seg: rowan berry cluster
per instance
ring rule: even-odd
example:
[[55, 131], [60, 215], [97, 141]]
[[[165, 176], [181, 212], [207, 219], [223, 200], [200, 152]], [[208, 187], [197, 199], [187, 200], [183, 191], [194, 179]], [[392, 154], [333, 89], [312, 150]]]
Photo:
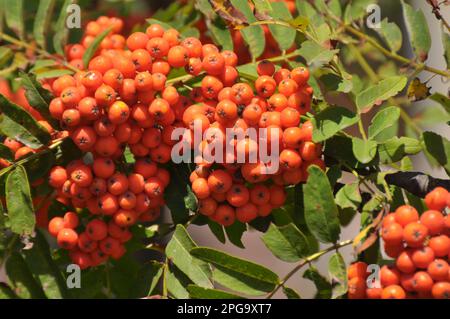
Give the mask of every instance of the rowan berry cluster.
[[[265, 60], [257, 65], [258, 78], [254, 83], [255, 92], [248, 83], [241, 82], [235, 83], [237, 76], [233, 76], [232, 81], [225, 80], [228, 68], [232, 75], [237, 60], [232, 53], [221, 54], [217, 52], [207, 56], [213, 56], [217, 67], [211, 70], [209, 64], [198, 92], [193, 91], [193, 99], [199, 103], [188, 107], [183, 114], [184, 125], [190, 128], [193, 136], [196, 121], [203, 132], [209, 130], [205, 137], [197, 147], [200, 153], [208, 152], [215, 147], [217, 140], [222, 141], [224, 157], [229, 157], [218, 162], [210, 161], [203, 161], [191, 175], [192, 189], [199, 201], [199, 212], [226, 226], [233, 224], [236, 219], [244, 223], [250, 222], [259, 216], [263, 217], [269, 215], [274, 208], [282, 207], [286, 199], [285, 185], [297, 184], [306, 180], [308, 167], [313, 164], [324, 168], [324, 163], [321, 159], [321, 145], [312, 142], [312, 124], [308, 121], [301, 123], [301, 116], [310, 111], [312, 89], [307, 83], [310, 74], [306, 68], [301, 67], [291, 70], [282, 68], [276, 71], [275, 65]], [[279, 161], [279, 167], [272, 173], [269, 167], [271, 165], [260, 160], [259, 153], [261, 147], [268, 151], [275, 139], [279, 146], [275, 160]], [[252, 138], [249, 133], [249, 129], [266, 129], [266, 139]], [[227, 140], [227, 128], [238, 135], [243, 134], [243, 139]], [[229, 142], [234, 143], [232, 155], [226, 152], [226, 147]], [[251, 153], [256, 154], [255, 162], [250, 160]]]
[[372, 299], [381, 298], [386, 299], [425, 298], [450, 299], [450, 269], [449, 265], [450, 251], [450, 218], [445, 212], [445, 207], [450, 208], [450, 193], [443, 188], [437, 187], [425, 197], [425, 202], [429, 210], [425, 211], [420, 215], [414, 207], [408, 205], [400, 206], [392, 213], [385, 216], [382, 222], [381, 236], [384, 242], [384, 251], [387, 256], [396, 260], [393, 265], [385, 265], [381, 268], [379, 276], [381, 288], [366, 288], [367, 266], [364, 262], [358, 262], [351, 265], [348, 271], [349, 285], [349, 298], [368, 298]]
[[96, 157], [91, 165], [86, 165], [80, 160], [71, 162], [66, 168], [59, 166], [52, 168], [49, 178], [49, 184], [57, 190], [56, 200], [63, 203], [67, 206], [78, 208], [87, 208], [91, 216], [80, 223], [77, 213], [68, 212], [62, 217], [55, 217], [50, 220], [48, 227], [50, 234], [57, 238], [58, 245], [62, 248], [70, 250], [70, 258], [82, 268], [99, 265], [110, 257], [116, 259], [120, 258], [125, 252], [123, 244], [132, 238], [129, 228], [137, 222], [151, 222], [157, 219], [160, 213], [160, 208], [164, 203], [162, 191], [169, 184], [169, 175], [167, 170], [160, 168], [153, 162], [146, 159], [140, 159], [136, 162], [132, 173], [126, 175], [117, 171], [113, 160], [109, 158]]

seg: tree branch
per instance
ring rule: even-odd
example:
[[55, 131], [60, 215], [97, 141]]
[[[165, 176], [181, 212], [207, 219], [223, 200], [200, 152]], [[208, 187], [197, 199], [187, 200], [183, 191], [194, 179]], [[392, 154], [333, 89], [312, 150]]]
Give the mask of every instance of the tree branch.
[[385, 179], [388, 184], [397, 186], [404, 189], [410, 193], [421, 198], [425, 198], [425, 195], [437, 187], [442, 187], [450, 191], [450, 180], [446, 180], [432, 177], [428, 175], [418, 172], [398, 172], [386, 175]]

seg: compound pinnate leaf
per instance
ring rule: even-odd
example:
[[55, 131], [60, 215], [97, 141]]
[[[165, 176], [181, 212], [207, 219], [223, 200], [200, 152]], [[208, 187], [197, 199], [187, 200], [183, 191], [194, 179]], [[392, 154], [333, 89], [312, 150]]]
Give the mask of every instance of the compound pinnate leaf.
[[235, 257], [214, 249], [200, 247], [191, 249], [191, 254], [195, 257], [214, 265], [213, 277], [216, 282], [232, 290], [249, 295], [262, 295], [273, 290], [279, 282], [278, 275], [266, 268], [253, 262]]
[[97, 36], [95, 38], [89, 46], [85, 51], [82, 58], [83, 64], [84, 66], [88, 66], [89, 62], [94, 55], [97, 51], [101, 43], [106, 36], [111, 32], [111, 28], [108, 28], [102, 32]]
[[247, 229], [247, 228], [246, 224], [237, 221], [232, 225], [224, 228], [227, 235], [228, 240], [236, 246], [241, 248], [245, 248], [243, 244], [241, 239], [243, 235], [243, 234]]
[[[289, 49], [292, 45], [295, 39], [296, 35], [296, 31], [294, 28], [282, 26], [274, 25], [269, 25], [269, 28], [273, 36], [277, 42], [280, 49], [285, 50]], [[274, 2], [272, 4], [273, 10], [272, 14], [273, 18], [278, 19], [284, 21], [292, 21], [292, 16], [284, 2]]]
[[35, 17], [33, 29], [33, 33], [37, 43], [43, 48], [46, 49], [46, 32], [48, 29], [51, 19], [54, 7], [56, 0], [40, 0], [39, 3], [38, 10]]
[[383, 141], [387, 140], [385, 132], [397, 123], [400, 116], [400, 109], [395, 106], [391, 106], [383, 109], [376, 114], [373, 118], [368, 130], [368, 137], [379, 142], [383, 142]]
[[309, 177], [303, 189], [304, 196], [305, 218], [308, 228], [311, 232], [320, 242], [329, 243], [333, 243], [337, 241], [340, 234], [340, 230], [337, 207], [334, 201], [333, 195], [327, 175], [318, 167], [314, 165], [308, 168]]
[[344, 260], [341, 254], [337, 252], [331, 256], [328, 264], [328, 268], [330, 276], [332, 280], [332, 298], [334, 299], [340, 297], [346, 293], [348, 288], [347, 283], [347, 276], [346, 265]]
[[59, 16], [55, 25], [54, 28], [55, 33], [53, 37], [53, 46], [56, 52], [61, 55], [64, 55], [64, 47], [67, 42], [68, 37], [69, 33], [69, 29], [66, 26], [66, 21], [69, 13], [68, 10], [68, 6], [72, 4], [72, 0], [65, 0], [61, 7]]
[[213, 287], [210, 280], [211, 274], [210, 266], [206, 263], [193, 257], [190, 253], [191, 249], [197, 247], [185, 229], [182, 225], [177, 225], [176, 229], [172, 238], [168, 244], [166, 250], [166, 255], [185, 275], [197, 285], [209, 288]]
[[449, 176], [450, 176], [450, 141], [444, 137], [436, 133], [432, 132], [423, 132], [423, 139], [426, 150], [439, 164], [443, 166]]
[[391, 51], [396, 52], [401, 49], [402, 43], [402, 33], [399, 27], [394, 23], [393, 22], [389, 22], [387, 18], [386, 18], [381, 21], [380, 28], [376, 28], [375, 30], [382, 36], [388, 45], [391, 50]]
[[35, 224], [35, 218], [33, 205], [27, 175], [25, 169], [21, 166], [17, 166], [8, 176], [6, 180], [6, 202], [8, 213], [11, 230], [16, 233], [22, 235], [29, 235], [33, 232]]
[[311, 267], [305, 271], [303, 275], [303, 278], [311, 280], [315, 285], [317, 291], [315, 297], [317, 299], [327, 299], [331, 298], [332, 294], [332, 287], [331, 285], [325, 277], [323, 277], [315, 267]]
[[189, 293], [189, 297], [192, 299], [244, 299], [243, 297], [239, 296], [223, 291], [215, 289], [211, 289], [197, 286], [195, 285], [188, 285], [187, 290]]
[[403, 159], [407, 155], [413, 155], [418, 153], [423, 149], [419, 141], [413, 138], [405, 137], [394, 137], [377, 146], [378, 148], [378, 152], [381, 163], [387, 164], [399, 161]]
[[28, 146], [35, 149], [39, 148], [49, 143], [51, 138], [49, 132], [34, 119], [29, 113], [19, 106], [11, 102], [4, 96], [0, 93], [0, 109], [2, 116], [0, 123], [0, 130], [7, 136], [19, 141]]
[[30, 270], [35, 276], [36, 280], [39, 280], [41, 286], [45, 288], [45, 293], [48, 298], [53, 299], [60, 299], [68, 296], [68, 291], [66, 283], [60, 271], [55, 263], [52, 259], [49, 246], [45, 238], [40, 231], [36, 231], [36, 236], [33, 240], [33, 246], [31, 249], [23, 250], [23, 254], [25, 262]]
[[212, 35], [216, 42], [220, 45], [221, 45], [223, 50], [233, 50], [234, 46], [231, 34], [229, 30], [223, 20], [218, 17], [217, 17], [208, 24]]
[[359, 112], [366, 112], [372, 108], [375, 104], [380, 103], [398, 94], [402, 90], [403, 90], [407, 83], [407, 78], [403, 76], [393, 76], [383, 80], [372, 86], [360, 92], [356, 97], [356, 104]]
[[305, 235], [293, 224], [291, 223], [284, 226], [278, 226], [271, 224], [267, 232], [262, 237], [262, 239], [267, 248], [278, 258], [287, 262], [295, 262], [300, 260], [300, 259], [308, 254], [308, 244]]
[[45, 294], [42, 288], [39, 284], [34, 278], [23, 258], [18, 252], [13, 252], [7, 259], [5, 265], [6, 272], [8, 276], [8, 284], [19, 297], [24, 299], [37, 298], [42, 299], [46, 298]]
[[406, 28], [413, 48], [416, 54], [417, 58], [421, 61], [425, 61], [428, 55], [428, 53], [431, 47], [431, 37], [427, 22], [424, 13], [420, 9], [416, 11], [412, 6], [406, 3], [402, 0], [403, 15], [405, 20]]
[[352, 147], [353, 153], [358, 161], [364, 164], [366, 164], [372, 161], [377, 153], [377, 142], [372, 140], [366, 140], [354, 137], [353, 139], [352, 137]]
[[342, 107], [328, 107], [313, 118], [312, 121], [314, 127], [313, 134], [313, 140], [316, 142], [321, 142], [333, 136], [338, 132], [358, 122], [359, 116], [347, 109]]
[[23, 38], [25, 34], [24, 13], [24, 0], [19, 0], [15, 1], [8, 1], [5, 5], [4, 10], [6, 21], [7, 26], [12, 30], [21, 38]]
[[337, 192], [336, 197], [336, 203], [342, 208], [351, 208], [356, 209], [359, 205], [361, 203], [362, 199], [359, 188], [359, 184], [356, 182], [354, 183], [350, 183], [345, 185]]
[[290, 299], [301, 299], [301, 296], [293, 289], [285, 286], [284, 285], [282, 289], [283, 291], [283, 292], [289, 300]]
[[24, 72], [20, 71], [19, 75], [22, 81], [22, 83], [25, 89], [25, 94], [28, 101], [31, 106], [36, 110], [50, 123], [53, 128], [58, 128], [59, 126], [57, 121], [50, 115], [49, 108], [49, 104], [53, 98], [53, 96], [50, 92], [43, 88], [39, 82], [32, 76], [30, 76]]
[[306, 59], [308, 65], [313, 65], [316, 67], [322, 66], [324, 64], [330, 62], [334, 55], [340, 51], [338, 50], [329, 50], [310, 40], [306, 40], [308, 41], [303, 42], [299, 50], [299, 54]]

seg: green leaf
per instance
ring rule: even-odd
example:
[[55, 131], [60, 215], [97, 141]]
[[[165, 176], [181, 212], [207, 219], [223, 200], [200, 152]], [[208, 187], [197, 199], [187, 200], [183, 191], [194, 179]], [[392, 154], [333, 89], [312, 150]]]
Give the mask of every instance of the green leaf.
[[310, 40], [306, 40], [308, 41], [303, 42], [299, 51], [300, 55], [305, 59], [308, 65], [312, 65], [315, 67], [319, 67], [330, 62], [334, 55], [340, 51], [338, 50], [329, 50]]
[[346, 293], [348, 288], [347, 283], [347, 274], [345, 261], [340, 253], [337, 252], [331, 256], [329, 262], [328, 267], [330, 276], [332, 280], [333, 285], [332, 290], [332, 298], [334, 299], [340, 297]]
[[356, 96], [356, 104], [359, 112], [365, 112], [369, 110], [375, 104], [387, 100], [387, 99], [396, 95], [404, 88], [407, 83], [407, 78], [403, 76], [394, 76], [383, 80], [374, 85], [369, 87], [361, 92]]
[[107, 35], [111, 32], [111, 28], [108, 28], [102, 32], [97, 36], [95, 38], [89, 46], [85, 51], [82, 58], [83, 62], [83, 64], [86, 68], [88, 66], [90, 61], [97, 51], [100, 45], [100, 44]]
[[346, 184], [337, 192], [336, 197], [336, 204], [340, 206], [342, 208], [350, 208], [357, 209], [362, 200], [359, 188], [359, 182], [355, 182], [353, 183]]
[[290, 299], [301, 299], [301, 297], [294, 289], [284, 286], [282, 288], [283, 292], [289, 300]]
[[432, 132], [424, 132], [422, 137], [424, 142], [425, 147], [428, 153], [442, 166], [443, 166], [449, 176], [450, 176], [450, 141], [436, 133]]
[[163, 21], [170, 21], [180, 9], [181, 5], [181, 3], [177, 2], [172, 2], [171, 4], [166, 7], [168, 8], [161, 8], [153, 14], [152, 18], [157, 19]]
[[38, 230], [33, 241], [33, 246], [31, 249], [23, 250], [24, 259], [31, 273], [44, 289], [46, 296], [51, 299], [59, 299], [67, 297], [68, 291], [66, 283], [60, 271], [52, 259], [49, 246], [42, 234]]
[[349, 2], [346, 8], [345, 15], [345, 24], [349, 24], [353, 21], [358, 20], [366, 16], [367, 12], [367, 8], [369, 5], [374, 3], [374, 1], [372, 0], [351, 0], [353, 1]]
[[[244, 40], [247, 44], [253, 59], [257, 58], [264, 53], [265, 45], [265, 37], [264, 32], [262, 27], [258, 25], [246, 27], [240, 30]], [[256, 20], [251, 9], [249, 4], [247, 0], [231, 0], [231, 3], [234, 7], [239, 9], [248, 21], [250, 23], [255, 22]]]
[[406, 137], [394, 137], [381, 144], [378, 147], [378, 152], [380, 159], [381, 163], [387, 164], [399, 161], [407, 155], [413, 155], [419, 153], [422, 149], [419, 141], [415, 139]]
[[132, 298], [140, 298], [152, 295], [163, 273], [163, 264], [153, 260], [149, 264], [145, 264], [136, 275], [135, 281], [133, 285], [131, 285], [130, 290], [127, 297]]
[[[10, 287], [4, 283], [0, 283], [0, 300], [5, 299], [17, 299], [18, 297]], [[1, 0], [0, 2], [0, 7], [1, 5]], [[1, 18], [0, 21], [1, 23]]]
[[7, 136], [19, 141], [28, 146], [35, 149], [39, 148], [49, 143], [51, 139], [49, 132], [42, 126], [26, 111], [19, 106], [11, 102], [2, 95], [0, 93], [0, 111], [2, 112], [2, 116], [0, 124], [0, 130]]
[[0, 157], [9, 161], [14, 161], [14, 155], [10, 149], [2, 143], [1, 145], [0, 143]]
[[37, 60], [32, 67], [29, 72], [35, 75], [37, 80], [49, 78], [54, 78], [59, 77], [66, 74], [71, 75], [74, 73], [73, 71], [58, 63], [53, 60], [44, 59], [42, 60]]
[[186, 288], [191, 283], [187, 277], [185, 277], [183, 273], [175, 267], [171, 267], [171, 270], [165, 273], [166, 278], [165, 278], [168, 290], [171, 295], [177, 299], [189, 299], [189, 294]]
[[227, 235], [228, 240], [236, 246], [241, 248], [245, 248], [241, 240], [243, 234], [247, 229], [246, 224], [242, 223], [238, 221], [235, 221], [231, 226], [225, 227], [225, 231]]
[[5, 13], [4, 11], [7, 26], [12, 30], [22, 39], [23, 39], [25, 35], [24, 14], [24, 0], [18, 0], [16, 1], [8, 1], [5, 5]]
[[81, 272], [81, 277], [80, 279], [81, 283], [81, 287], [76, 289], [72, 289], [71, 292], [73, 298], [78, 299], [98, 298], [99, 295], [103, 296], [101, 292], [104, 285], [105, 272], [104, 268], [94, 268], [92, 269], [88, 269]]
[[13, 252], [7, 259], [5, 264], [6, 268], [6, 272], [8, 276], [8, 284], [19, 297], [24, 299], [37, 298], [41, 299], [46, 298], [45, 294], [42, 288], [36, 281], [33, 277], [33, 275], [28, 268], [22, 256], [17, 252]]
[[391, 106], [383, 109], [376, 114], [373, 118], [371, 124], [368, 129], [368, 133], [369, 139], [375, 140], [378, 142], [383, 142], [392, 137], [393, 136], [386, 136], [385, 132], [390, 128], [395, 125], [398, 121], [400, 116], [400, 109], [395, 106]]
[[145, 21], [149, 24], [158, 24], [160, 25], [166, 30], [173, 28], [172, 25], [166, 22], [164, 22], [160, 20], [152, 18], [149, 18]]
[[269, 14], [273, 13], [274, 9], [273, 6], [269, 0], [252, 0], [253, 4], [254, 3], [256, 10], [257, 13], [262, 14]]
[[0, 68], [4, 68], [5, 65], [11, 61], [14, 56], [14, 54], [13, 50], [7, 47], [3, 46], [1, 47], [0, 48]]
[[187, 290], [189, 293], [189, 297], [192, 299], [244, 299], [243, 297], [239, 296], [223, 291], [215, 289], [210, 289], [201, 287], [194, 285], [189, 285], [187, 286]]
[[55, 0], [40, 0], [38, 10], [34, 19], [33, 33], [36, 41], [42, 48], [46, 49], [46, 33], [48, 29], [50, 24], [55, 3]]
[[303, 275], [303, 278], [311, 280], [315, 285], [317, 290], [315, 297], [317, 299], [330, 299], [332, 295], [332, 287], [331, 285], [325, 277], [323, 277], [315, 267], [311, 267], [305, 271]]
[[284, 226], [278, 226], [271, 224], [267, 232], [262, 237], [262, 239], [267, 248], [278, 258], [287, 262], [295, 262], [300, 260], [300, 259], [308, 254], [308, 246], [306, 236], [293, 224], [291, 223]]
[[450, 98], [440, 93], [436, 92], [437, 93], [432, 94], [429, 98], [434, 101], [438, 103], [443, 106], [448, 113], [450, 113]]
[[215, 43], [219, 44], [222, 48], [224, 50], [233, 50], [234, 48], [233, 40], [230, 31], [227, 26], [224, 22], [220, 17], [217, 17], [209, 23], [208, 26]]
[[444, 52], [444, 56], [447, 64], [447, 69], [449, 69], [450, 67], [450, 36], [448, 33], [444, 32], [442, 32]]
[[221, 243], [225, 243], [226, 241], [225, 235], [224, 231], [223, 226], [213, 221], [209, 220], [208, 223], [208, 227], [209, 227], [211, 231], [215, 236]]
[[166, 254], [169, 259], [197, 285], [204, 287], [212, 288], [213, 286], [209, 278], [211, 277], [211, 270], [208, 264], [192, 257], [190, 253], [191, 249], [197, 247], [185, 229], [182, 225], [177, 225], [175, 232], [166, 249]]
[[352, 140], [352, 147], [353, 153], [358, 161], [364, 164], [370, 163], [377, 153], [377, 142], [372, 140], [364, 140], [359, 138], [353, 137]]
[[214, 11], [210, 3], [209, 4], [209, 0], [198, 0], [196, 1], [195, 2], [195, 7], [204, 15], [208, 18], [210, 18], [215, 15]]
[[376, 28], [375, 31], [377, 31], [380, 35], [385, 40], [392, 52], [396, 52], [399, 51], [402, 45], [402, 33], [400, 29], [395, 23], [391, 22], [389, 22], [387, 18], [386, 18], [381, 21], [381, 23], [380, 28]]
[[342, 77], [336, 74], [332, 73], [329, 73], [325, 74], [320, 77], [320, 81], [324, 84], [324, 87], [325, 91], [333, 92], [334, 91], [346, 93], [348, 93], [352, 91], [353, 85], [352, 79], [350, 75], [348, 73], [343, 75]]
[[338, 132], [348, 127], [353, 125], [358, 122], [359, 116], [355, 114], [349, 110], [343, 107], [329, 107], [319, 113], [311, 120], [313, 124], [314, 128], [313, 133], [313, 138], [314, 142], [321, 142], [333, 136]]
[[190, 186], [188, 185], [186, 186], [187, 190], [187, 194], [184, 198], [185, 207], [191, 211], [194, 212], [196, 212], [198, 207], [197, 199], [195, 195], [192, 191]]
[[[269, 28], [274, 38], [277, 42], [280, 49], [283, 50], [287, 50], [291, 47], [294, 42], [296, 35], [296, 31], [294, 28], [276, 25], [270, 24]], [[293, 19], [293, 18], [287, 7], [286, 3], [282, 2], [272, 2], [273, 11], [271, 14], [271, 16], [276, 19], [283, 21], [289, 21]]]
[[66, 26], [66, 20], [68, 16], [67, 7], [72, 4], [72, 0], [65, 0], [60, 10], [60, 14], [54, 27], [55, 33], [53, 37], [53, 46], [56, 52], [61, 55], [64, 55], [64, 48], [67, 42], [69, 30]]
[[168, 168], [171, 178], [170, 182], [166, 189], [164, 193], [164, 197], [171, 214], [173, 222], [176, 224], [181, 224], [185, 222], [189, 219], [189, 210], [185, 208], [184, 197], [187, 196], [186, 188], [179, 186], [182, 185], [188, 185], [188, 170], [186, 164], [182, 165], [170, 165]]
[[33, 233], [35, 222], [35, 218], [31, 195], [28, 181], [25, 169], [21, 166], [17, 166], [8, 176], [6, 180], [6, 201], [11, 231], [21, 235], [29, 235]]
[[19, 75], [22, 81], [25, 90], [25, 94], [28, 101], [30, 105], [42, 115], [44, 119], [50, 123], [52, 127], [57, 128], [59, 127], [58, 123], [50, 114], [49, 109], [49, 105], [52, 99], [53, 99], [53, 95], [48, 90], [44, 89], [38, 81], [32, 76], [27, 75], [25, 72], [19, 71]]
[[338, 215], [338, 210], [334, 200], [333, 194], [330, 185], [329, 181], [326, 175], [319, 167], [313, 165], [308, 168], [309, 176], [307, 182], [304, 186], [303, 190], [304, 194], [305, 220], [309, 230], [320, 241], [326, 243], [333, 243], [338, 240], [340, 233], [340, 229]]
[[256, 64], [252, 63], [248, 63], [250, 64], [246, 64], [238, 66], [237, 65], [237, 70], [240, 76], [245, 78], [248, 79], [256, 80], [258, 77], [257, 71], [256, 68]]
[[424, 13], [420, 9], [416, 11], [412, 6], [406, 3], [402, 0], [403, 14], [407, 31], [413, 48], [417, 57], [421, 61], [425, 61], [427, 57], [429, 51], [431, 47], [431, 37], [426, 19]]
[[252, 262], [229, 255], [220, 251], [209, 248], [195, 248], [191, 250], [191, 254], [195, 257], [214, 265], [213, 277], [216, 282], [223, 286], [238, 292], [241, 292], [248, 295], [262, 295], [273, 290], [279, 282], [278, 276], [270, 270], [262, 266]]

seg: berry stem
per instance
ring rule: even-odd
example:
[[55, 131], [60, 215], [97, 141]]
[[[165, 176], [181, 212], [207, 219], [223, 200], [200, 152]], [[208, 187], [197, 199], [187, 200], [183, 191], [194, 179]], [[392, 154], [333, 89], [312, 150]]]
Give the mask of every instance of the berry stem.
[[35, 153], [29, 156], [12, 163], [11, 165], [0, 170], [0, 177], [7, 173], [11, 170], [32, 160], [54, 149], [61, 145], [67, 137], [60, 139], [54, 141], [53, 143], [43, 150]]
[[290, 271], [281, 281], [275, 288], [272, 292], [270, 292], [266, 299], [268, 299], [272, 298], [279, 289], [284, 286], [285, 283], [295, 274], [306, 265], [319, 258], [325, 254], [327, 253], [338, 249], [352, 244], [354, 240], [347, 240], [336, 244], [316, 253], [311, 255], [307, 257], [299, 264]]
[[0, 32], [0, 39], [2, 39], [5, 41], [23, 48], [38, 52], [39, 53], [48, 58], [56, 61], [60, 63], [66, 67], [67, 68], [74, 72], [79, 72], [81, 71], [77, 68], [71, 65], [62, 59], [61, 59], [50, 53], [45, 50], [35, 47], [32, 45], [10, 36], [2, 32]]

